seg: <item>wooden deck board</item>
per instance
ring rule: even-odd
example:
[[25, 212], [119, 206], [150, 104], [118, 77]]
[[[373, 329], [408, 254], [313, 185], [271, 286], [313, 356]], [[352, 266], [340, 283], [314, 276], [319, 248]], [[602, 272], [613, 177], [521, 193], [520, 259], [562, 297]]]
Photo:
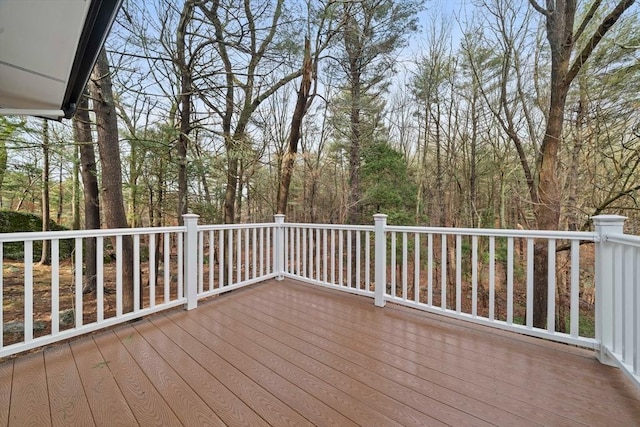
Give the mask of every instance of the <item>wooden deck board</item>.
[[254, 382], [232, 364], [221, 358], [204, 344], [188, 334], [177, 325], [167, 318], [153, 318], [153, 323], [171, 339], [183, 349], [212, 375], [216, 377], [245, 402], [249, 402], [253, 410], [260, 414], [270, 425], [281, 426], [312, 425], [308, 421], [278, 399], [274, 397], [263, 388]]
[[231, 362], [250, 378], [315, 425], [339, 425], [350, 426], [355, 424], [344, 416], [320, 401], [303, 389], [295, 385], [237, 349], [230, 344], [211, 333], [204, 327], [194, 321], [183, 313], [175, 313], [171, 315], [182, 328], [208, 346], [227, 362]]
[[91, 413], [70, 348], [67, 344], [48, 348], [44, 352], [48, 389], [52, 425], [63, 427], [71, 425], [95, 425]]
[[142, 425], [177, 425], [181, 423], [158, 392], [114, 333], [105, 333], [96, 336], [94, 340], [108, 365], [118, 386], [132, 411], [138, 423]]
[[228, 388], [196, 362], [190, 355], [172, 341], [159, 329], [152, 322], [144, 321], [134, 325], [137, 332], [145, 338], [164, 359], [173, 366], [177, 373], [190, 384], [202, 399], [227, 425], [249, 425], [259, 427], [269, 425], [244, 402], [232, 393]]
[[109, 361], [105, 360], [94, 341], [91, 337], [73, 341], [70, 345], [82, 384], [95, 424], [99, 426], [126, 425], [137, 425], [136, 420], [125, 398], [119, 388], [109, 368]]
[[307, 425], [439, 425], [564, 426], [581, 425], [640, 426], [640, 392], [616, 369], [599, 364], [589, 351], [423, 313], [390, 303], [384, 310], [373, 306], [372, 300], [287, 280], [263, 283], [200, 303], [196, 311], [172, 310], [140, 321], [0, 362], [0, 425], [242, 425], [262, 426]]
[[[392, 417], [387, 417], [381, 413], [362, 405], [363, 400], [357, 400], [358, 395], [373, 399], [374, 407], [381, 410], [382, 402], [369, 394], [364, 393], [362, 384], [358, 384], [349, 395], [335, 386], [339, 383], [336, 375], [327, 374], [326, 370], [318, 372], [312, 367], [319, 367], [319, 363], [308, 364], [304, 367], [313, 368], [306, 370], [300, 367], [298, 361], [307, 357], [302, 353], [292, 354], [285, 346], [277, 347], [261, 346], [262, 338], [269, 338], [257, 332], [251, 333], [250, 327], [238, 327], [238, 319], [228, 319], [219, 309], [215, 312], [203, 313], [196, 317], [208, 329], [221, 337], [233, 337], [251, 357], [262, 362], [268, 367], [292, 382], [299, 381], [301, 386], [310, 391], [314, 396], [335, 408], [351, 420], [360, 425], [393, 425]], [[402, 419], [395, 419], [403, 425], [424, 425], [424, 418], [411, 418], [410, 408], [404, 407], [399, 402], [395, 402], [397, 415]], [[339, 380], [350, 379], [345, 376]]]
[[[364, 382], [371, 385], [378, 384], [389, 396], [438, 419], [452, 421], [457, 425], [485, 425], [491, 423], [508, 426], [517, 424], [524, 425], [525, 420], [514, 414], [509, 414], [499, 408], [489, 406], [477, 400], [467, 398], [464, 394], [455, 392], [428, 381], [424, 381], [412, 374], [402, 370], [385, 360], [372, 356], [369, 349], [346, 336], [339, 336], [326, 328], [324, 324], [316, 324], [317, 319], [306, 319], [302, 317], [293, 319], [298, 326], [277, 319], [279, 310], [275, 309], [262, 316], [256, 314], [261, 308], [253, 311], [258, 321], [273, 327], [281, 333], [286, 333], [298, 340], [296, 345], [302, 345], [305, 352], [313, 352], [317, 354], [320, 361], [335, 366]], [[249, 316], [253, 313], [245, 306], [241, 308], [233, 304], [232, 308], [238, 308], [243, 315]]]
[[9, 411], [10, 407], [12, 386], [13, 368], [13, 363], [2, 363], [0, 366], [0, 426], [7, 426], [9, 421]]
[[[384, 322], [374, 332], [385, 341], [380, 344], [385, 349], [397, 350], [402, 347], [421, 354], [428, 359], [445, 360], [457, 369], [463, 366], [487, 378], [504, 379], [517, 386], [549, 386], [553, 389], [556, 381], [574, 381], [573, 394], [581, 390], [574, 387], [582, 387], [589, 392], [594, 386], [600, 387], [607, 370], [591, 369], [598, 364], [591, 352], [580, 352], [588, 357], [570, 358], [572, 363], [567, 363], [568, 359], [553, 349], [539, 348], [540, 340], [534, 340], [536, 345], [506, 339], [502, 340], [500, 348], [504, 351], [495, 352], [496, 338], [490, 334], [486, 340], [479, 339], [478, 335], [487, 335], [486, 327], [481, 331], [458, 327], [459, 333], [452, 337], [447, 324], [443, 325], [436, 321], [428, 323], [428, 328], [423, 324], [410, 334], [402, 332], [409, 326], [406, 317], [400, 320], [388, 319], [387, 310], [383, 311]], [[359, 321], [355, 322], [348, 317], [352, 309], [344, 300], [332, 301], [322, 307], [316, 300], [311, 316], [331, 319], [332, 324], [338, 326], [349, 323], [359, 332], [356, 338], [365, 337], [373, 333], [365, 324], [380, 317], [368, 310], [359, 314]], [[525, 369], [530, 369], [536, 365], [545, 366], [545, 370], [537, 371], [534, 384], [520, 375], [513, 375]], [[305, 313], [307, 305], [303, 298], [293, 295], [289, 296], [293, 299], [293, 311]], [[603, 403], [610, 404], [620, 403], [618, 399], [608, 400], [608, 392], [616, 389], [616, 383], [608, 383], [609, 390], [604, 389]], [[525, 350], [531, 348], [531, 353]]]
[[33, 425], [44, 426], [51, 425], [51, 415], [49, 409], [46, 375], [43, 352], [37, 352], [17, 359], [14, 364], [12, 392], [11, 395], [10, 424], [15, 425], [29, 426]]
[[[287, 312], [286, 320], [305, 327], [309, 335], [330, 339], [330, 335], [352, 338], [351, 349], [358, 350], [392, 366], [413, 367], [411, 374], [462, 393], [471, 393], [474, 399], [483, 400], [490, 395], [504, 397], [494, 402], [495, 407], [505, 409], [510, 406], [517, 413], [526, 413], [539, 422], [566, 422], [570, 420], [551, 417], [547, 409], [555, 409], [577, 422], [599, 422], [606, 425], [610, 416], [633, 402], [622, 399], [615, 402], [607, 402], [608, 397], [585, 404], [580, 384], [583, 379], [581, 375], [556, 378], [543, 375], [547, 365], [541, 365], [536, 369], [528, 368], [536, 375], [531, 377], [521, 375], [528, 370], [510, 363], [499, 363], [488, 361], [479, 362], [459, 357], [454, 353], [434, 354], [437, 350], [433, 344], [426, 341], [420, 347], [429, 351], [418, 354], [403, 350], [401, 344], [391, 338], [393, 334], [387, 333], [385, 338], [384, 330], [387, 325], [376, 323], [374, 317], [362, 318], [356, 322], [333, 311], [334, 320], [328, 321], [317, 315], [319, 300], [314, 300], [314, 310], [305, 309], [305, 301], [298, 301], [294, 304], [287, 303], [286, 298], [275, 301], [261, 293], [261, 304], [259, 310], [268, 307], [277, 312]], [[530, 406], [532, 387], [542, 398], [534, 402], [537, 406]], [[388, 326], [392, 330], [401, 331], [402, 324], [393, 324]], [[558, 385], [572, 383], [571, 392], [562, 393], [567, 388]], [[253, 305], [250, 299], [242, 299], [247, 308]], [[479, 388], [468, 388], [469, 381], [476, 384]], [[518, 377], [516, 386], [512, 384], [514, 375]], [[591, 396], [593, 400], [593, 387], [590, 387]], [[490, 385], [490, 390], [481, 390]], [[329, 303], [339, 305], [336, 300]], [[391, 340], [392, 344], [381, 339]], [[278, 317], [268, 314], [269, 318]], [[411, 343], [417, 338], [412, 336]], [[514, 397], [521, 398], [518, 402]]]
[[214, 426], [224, 426], [223, 422], [206, 404], [195, 392], [191, 387], [153, 348], [137, 331], [131, 327], [116, 328], [116, 333], [125, 347], [129, 350], [137, 364], [141, 367], [153, 386], [164, 399], [164, 404], [172, 409], [183, 425]]
[[[486, 328], [481, 328], [483, 337], [478, 345], [493, 348], [497, 361], [486, 360], [478, 367], [472, 359], [474, 352], [460, 351], [440, 355], [426, 354], [413, 360], [414, 365], [395, 360], [405, 366], [421, 366], [436, 362], [437, 366], [427, 374], [431, 376], [444, 367], [449, 375], [457, 375], [463, 380], [479, 387], [489, 384], [496, 390], [503, 391], [512, 397], [521, 397], [520, 401], [537, 404], [539, 410], [556, 408], [557, 412], [580, 422], [607, 424], [612, 416], [624, 418], [629, 409], [638, 407], [637, 393], [633, 394], [629, 383], [624, 380], [621, 372], [614, 368], [600, 365], [591, 353], [579, 352], [582, 356], [574, 357], [564, 354], [565, 364], [568, 359], [581, 369], [567, 375], [548, 375], [546, 371], [554, 367], [545, 362], [517, 363], [521, 353], [532, 358], [536, 351], [542, 354], [541, 358], [553, 354], [554, 350], [547, 348], [546, 342], [538, 339], [528, 338], [523, 342], [520, 336], [508, 334], [518, 338], [514, 343], [526, 345], [516, 346], [512, 342], [510, 351], [505, 350], [503, 345], [499, 345], [500, 351], [495, 351], [497, 344], [492, 342], [493, 335], [487, 333]], [[386, 310], [370, 310], [366, 301], [362, 311], [358, 310], [358, 321], [350, 323], [336, 312], [341, 306], [344, 313], [352, 313], [358, 298], [351, 298], [350, 304], [345, 304], [346, 299], [325, 304], [333, 309], [334, 320], [327, 326], [337, 330], [347, 323], [361, 330], [379, 314], [386, 320], [381, 324], [375, 324], [375, 331], [379, 338], [381, 331], [387, 330], [387, 336], [398, 334], [405, 328], [406, 316], [393, 323], [386, 319]], [[318, 325], [317, 313], [321, 312], [319, 300], [313, 299], [314, 310], [304, 309], [303, 292], [290, 289], [298, 298], [296, 306], [289, 308], [300, 313], [308, 313], [313, 319], [310, 323]], [[456, 323], [456, 329], [463, 331], [445, 338], [450, 341], [472, 341], [476, 329], [464, 332], [465, 324]], [[436, 349], [439, 342], [412, 336], [406, 341], [410, 343], [417, 342], [422, 349]], [[434, 328], [431, 324], [437, 322], [433, 316], [428, 316], [430, 323], [416, 330], [431, 333]], [[385, 356], [384, 350], [370, 353], [375, 357]], [[358, 341], [365, 331], [359, 331], [353, 338]], [[440, 385], [446, 383], [446, 378], [439, 377], [437, 381]], [[634, 422], [638, 412], [634, 411], [634, 417], [627, 418], [629, 422]], [[377, 339], [375, 349], [385, 346]], [[292, 321], [296, 322], [296, 315], [288, 311]], [[262, 295], [262, 304], [269, 300], [268, 296]], [[485, 375], [478, 378], [477, 371], [482, 371]], [[373, 313], [373, 317], [366, 316], [366, 312]], [[376, 335], [369, 337], [369, 341], [376, 339]], [[509, 338], [501, 338], [499, 342], [505, 342]], [[418, 321], [423, 322], [424, 315]], [[322, 295], [326, 299], [330, 296]], [[308, 291], [314, 293], [315, 289]]]

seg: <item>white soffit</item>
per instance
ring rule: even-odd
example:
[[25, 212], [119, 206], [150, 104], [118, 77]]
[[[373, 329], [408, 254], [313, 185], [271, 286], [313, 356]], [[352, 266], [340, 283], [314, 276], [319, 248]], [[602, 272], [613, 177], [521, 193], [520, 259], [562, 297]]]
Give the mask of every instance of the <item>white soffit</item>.
[[[79, 83], [83, 86], [110, 27], [120, 2], [116, 0], [109, 1], [93, 0], [0, 0], [0, 114], [29, 114], [60, 118], [72, 114], [82, 88], [73, 90]], [[94, 42], [87, 47], [87, 38], [98, 38], [99, 43]], [[105, 21], [105, 14], [108, 25], [95, 24], [101, 20]]]

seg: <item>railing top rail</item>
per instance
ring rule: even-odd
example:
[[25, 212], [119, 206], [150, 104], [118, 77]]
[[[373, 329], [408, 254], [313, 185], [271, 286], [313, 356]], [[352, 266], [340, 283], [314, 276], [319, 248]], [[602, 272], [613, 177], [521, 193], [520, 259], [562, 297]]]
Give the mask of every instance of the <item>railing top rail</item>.
[[631, 235], [625, 234], [608, 234], [604, 237], [606, 241], [612, 243], [624, 244], [625, 245], [632, 246], [640, 248], [640, 236]]
[[562, 231], [540, 230], [493, 229], [479, 228], [455, 228], [433, 227], [399, 226], [387, 226], [384, 231], [393, 232], [404, 232], [430, 234], [434, 234], [467, 235], [503, 237], [528, 238], [535, 238], [558, 239], [575, 240], [598, 241], [599, 237], [595, 232]]
[[187, 230], [182, 226], [173, 226], [171, 227], [156, 227], [134, 228], [104, 229], [75, 230], [35, 232], [0, 233], [0, 242], [33, 241], [39, 240], [66, 239], [98, 237], [109, 237], [121, 235], [140, 235], [166, 233], [183, 233]]
[[205, 231], [228, 230], [232, 230], [252, 228], [272, 228], [276, 226], [276, 223], [272, 222], [268, 223], [254, 223], [232, 224], [218, 224], [198, 225], [198, 231]]
[[372, 225], [353, 225], [331, 224], [325, 224], [303, 223], [284, 223], [283, 225], [288, 228], [303, 228], [326, 229], [342, 230], [357, 231], [367, 231], [374, 232], [376, 228]]

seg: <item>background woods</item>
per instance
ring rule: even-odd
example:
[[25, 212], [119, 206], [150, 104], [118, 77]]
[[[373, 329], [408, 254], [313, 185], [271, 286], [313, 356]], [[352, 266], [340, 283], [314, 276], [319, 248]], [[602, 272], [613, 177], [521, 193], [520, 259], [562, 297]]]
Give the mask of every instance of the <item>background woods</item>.
[[[402, 0], [310, 1], [126, 0], [88, 86], [87, 96], [73, 122], [42, 124], [42, 120], [0, 117], [0, 204], [3, 209], [41, 214], [68, 228], [161, 226], [179, 223], [184, 212], [198, 213], [203, 223], [271, 221], [275, 211], [285, 213], [289, 222], [370, 223], [374, 212], [389, 214], [389, 223], [470, 227], [586, 230], [592, 215], [611, 212], [628, 216], [628, 232], [640, 233], [640, 40], [639, 5], [633, 1], [528, 1], [484, 0], [461, 2]], [[546, 283], [536, 283], [536, 326], [546, 318]], [[546, 246], [536, 247], [536, 271], [546, 270]], [[95, 287], [95, 265], [87, 265], [87, 291]], [[123, 252], [131, 251], [131, 243], [123, 239]], [[43, 248], [42, 262], [47, 263], [47, 248]], [[125, 262], [125, 278], [133, 279]]]

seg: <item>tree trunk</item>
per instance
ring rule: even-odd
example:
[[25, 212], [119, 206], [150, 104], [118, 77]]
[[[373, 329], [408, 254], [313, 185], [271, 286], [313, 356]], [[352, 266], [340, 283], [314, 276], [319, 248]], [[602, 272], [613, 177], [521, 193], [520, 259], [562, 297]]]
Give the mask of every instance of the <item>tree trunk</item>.
[[[126, 212], [124, 206], [122, 188], [122, 173], [116, 112], [114, 103], [108, 59], [103, 48], [100, 53], [92, 74], [89, 86], [95, 114], [98, 139], [98, 144], [102, 174], [102, 191], [106, 220], [108, 228], [127, 228]], [[122, 236], [123, 293], [123, 312], [130, 312], [133, 308], [133, 245], [131, 236]]]
[[[550, 5], [556, 3], [552, 8], [544, 9], [534, 0], [530, 0], [532, 7], [545, 16], [547, 38], [550, 47], [551, 59], [550, 100], [546, 128], [537, 162], [538, 170], [538, 178], [537, 192], [538, 202], [534, 211], [539, 229], [556, 230], [560, 226], [561, 188], [558, 178], [557, 164], [563, 129], [564, 111], [567, 97], [571, 84], [589, 58], [596, 46], [627, 9], [633, 5], [634, 0], [620, 0], [611, 12], [605, 16], [572, 63], [571, 58], [577, 40], [581, 37], [600, 6], [600, 2], [594, 3], [587, 12], [582, 23], [574, 26], [577, 9], [577, 0], [566, 0], [546, 3]], [[547, 294], [548, 252], [546, 241], [535, 244], [535, 263], [533, 323], [535, 327], [545, 328], [547, 319]]]
[[61, 225], [62, 221], [62, 218], [64, 206], [64, 199], [63, 176], [63, 159], [61, 154], [60, 159], [58, 173], [59, 171], [58, 192], [58, 201], [56, 218], [56, 222]]
[[360, 159], [361, 143], [360, 138], [361, 134], [360, 125], [360, 98], [361, 93], [360, 76], [359, 72], [356, 71], [351, 73], [350, 88], [351, 96], [350, 119], [350, 134], [349, 157], [349, 179], [348, 218], [349, 224], [358, 224], [360, 220], [360, 188], [359, 184], [360, 170]]
[[187, 156], [189, 141], [189, 134], [191, 131], [191, 107], [192, 83], [191, 70], [187, 63], [186, 52], [186, 37], [187, 27], [191, 19], [193, 11], [193, 2], [188, 1], [184, 4], [177, 32], [176, 51], [177, 59], [177, 64], [180, 74], [180, 94], [179, 98], [180, 106], [180, 131], [177, 150], [178, 159], [178, 222], [181, 226], [183, 223], [182, 215], [187, 213], [188, 209], [188, 196]]
[[567, 224], [570, 231], [575, 231], [579, 230], [580, 220], [578, 206], [578, 196], [579, 178], [578, 169], [580, 166], [581, 153], [585, 140], [584, 130], [587, 120], [589, 104], [585, 79], [581, 76], [578, 81], [579, 87], [579, 100], [578, 109], [575, 122], [575, 138], [574, 145], [572, 150], [570, 166], [568, 172], [566, 190], [568, 194]]
[[238, 187], [236, 190], [236, 197], [235, 216], [234, 223], [242, 223], [243, 196], [244, 180], [245, 169], [244, 160], [240, 159], [239, 163], [238, 174], [238, 178], [237, 183]]
[[237, 184], [238, 160], [235, 153], [228, 150], [227, 153], [228, 158], [227, 165], [227, 184], [225, 192], [224, 207], [225, 219], [225, 223], [229, 224], [233, 224], [235, 220], [235, 201]]
[[[561, 189], [558, 180], [557, 173], [558, 151], [562, 131], [564, 108], [568, 88], [564, 89], [564, 85], [556, 84], [552, 89], [552, 98], [547, 127], [541, 148], [541, 157], [538, 171], [539, 179], [537, 188], [538, 202], [535, 209], [538, 230], [557, 230], [560, 224]], [[535, 244], [534, 281], [534, 300], [533, 319], [535, 327], [547, 328], [548, 272], [548, 250], [547, 241], [543, 239], [538, 239]]]
[[[72, 205], [73, 215], [72, 228], [76, 230], [80, 229], [80, 187], [79, 183], [80, 167], [79, 159], [80, 155], [78, 141], [79, 141], [76, 136], [76, 143], [74, 147], [73, 174], [73, 188]], [[75, 129], [75, 122], [74, 124], [74, 131]]]
[[291, 123], [291, 128], [288, 140], [288, 148], [283, 160], [282, 172], [277, 201], [277, 213], [282, 214], [286, 214], [286, 209], [288, 201], [290, 183], [292, 178], [298, 143], [300, 138], [302, 122], [308, 107], [308, 103], [312, 79], [312, 63], [310, 53], [310, 42], [308, 38], [305, 38], [305, 42], [302, 78]]
[[[95, 154], [93, 143], [89, 113], [86, 93], [80, 100], [76, 114], [73, 120], [74, 136], [79, 148], [84, 200], [85, 221], [84, 228], [88, 230], [101, 228], [100, 217], [99, 192]], [[85, 239], [85, 275], [83, 293], [95, 292], [97, 276], [96, 238]]]
[[[49, 146], [50, 148], [49, 131], [49, 124], [47, 119], [43, 119], [42, 138], [43, 159], [42, 180], [42, 231], [45, 232], [49, 231], [50, 219], [50, 188], [49, 183], [50, 161]], [[47, 240], [42, 240], [42, 247], [41, 258], [39, 264], [42, 265], [50, 265], [50, 242]]]

